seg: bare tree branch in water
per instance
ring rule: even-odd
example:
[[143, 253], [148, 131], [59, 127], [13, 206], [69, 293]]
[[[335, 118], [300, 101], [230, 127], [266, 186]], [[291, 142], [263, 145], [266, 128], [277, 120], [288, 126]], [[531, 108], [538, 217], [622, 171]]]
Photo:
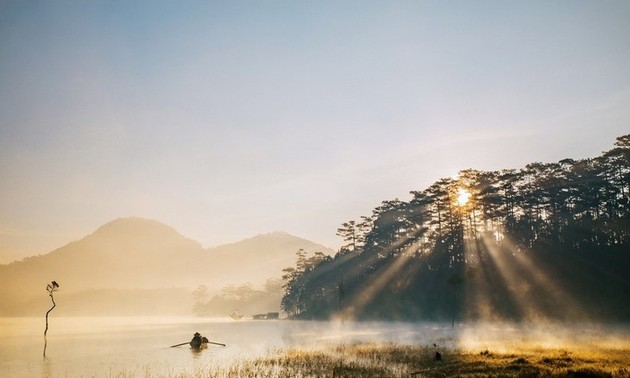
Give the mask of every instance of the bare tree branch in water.
[[49, 314], [56, 306], [56, 305], [53, 294], [55, 291], [59, 289], [59, 285], [56, 281], [52, 281], [51, 283], [47, 285], [46, 289], [51, 299], [53, 305], [52, 306], [46, 313], [45, 317], [46, 321], [46, 325], [44, 333], [44, 337], [45, 343], [44, 345], [43, 356], [46, 357], [47, 341], [47, 332], [49, 327], [48, 318]]

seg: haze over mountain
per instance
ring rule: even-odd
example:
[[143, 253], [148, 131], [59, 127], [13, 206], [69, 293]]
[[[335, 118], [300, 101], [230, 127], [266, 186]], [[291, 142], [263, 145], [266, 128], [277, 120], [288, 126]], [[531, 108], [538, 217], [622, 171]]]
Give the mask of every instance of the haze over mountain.
[[[277, 232], [256, 236], [237, 243], [205, 249], [198, 242], [184, 237], [171, 227], [153, 220], [138, 218], [121, 218], [104, 225], [88, 236], [44, 255], [32, 257], [6, 265], [0, 265], [0, 315], [10, 315], [36, 311], [39, 302], [45, 307], [48, 300], [44, 288], [47, 282], [55, 279], [62, 286], [59, 295], [77, 298], [89, 296], [100, 299], [127, 295], [134, 289], [133, 299], [153, 297], [153, 305], [165, 310], [160, 302], [165, 301], [180, 302], [177, 312], [190, 313], [189, 298], [193, 289], [199, 285], [205, 285], [215, 292], [227, 285], [238, 285], [249, 282], [257, 286], [263, 285], [268, 279], [281, 277], [283, 267], [294, 266], [296, 250], [303, 249], [307, 251], [320, 251], [329, 254], [333, 251], [321, 245], [281, 232]], [[95, 312], [93, 306], [75, 306], [78, 312]]]

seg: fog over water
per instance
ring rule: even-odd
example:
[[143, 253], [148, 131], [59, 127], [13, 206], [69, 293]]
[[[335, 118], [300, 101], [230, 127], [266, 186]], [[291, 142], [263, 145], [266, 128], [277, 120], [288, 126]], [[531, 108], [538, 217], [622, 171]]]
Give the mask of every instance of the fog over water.
[[[497, 352], [524, 349], [587, 349], [592, 351], [630, 348], [630, 330], [624, 326], [606, 327], [594, 325], [549, 323], [544, 325], [496, 323], [480, 324], [458, 324], [452, 329], [449, 324], [425, 323], [278, 321], [266, 321], [164, 317], [146, 318], [82, 318], [61, 317], [51, 318], [46, 359], [42, 357], [44, 320], [40, 318], [0, 318], [0, 377], [66, 377], [85, 376], [106, 377], [123, 375], [132, 376], [170, 376], [216, 370], [237, 364], [242, 360], [265, 356], [279, 349], [294, 347], [308, 349], [360, 343], [393, 343], [401, 345], [436, 345], [445, 353], [454, 348], [475, 351], [491, 350]], [[225, 343], [227, 347], [213, 346], [195, 353], [186, 345], [175, 349], [169, 346], [190, 340], [194, 332], [199, 332], [215, 342]]]

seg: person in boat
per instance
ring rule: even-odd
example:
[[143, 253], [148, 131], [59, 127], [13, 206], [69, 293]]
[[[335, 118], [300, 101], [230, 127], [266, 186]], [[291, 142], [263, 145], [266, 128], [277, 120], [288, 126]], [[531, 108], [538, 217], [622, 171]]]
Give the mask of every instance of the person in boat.
[[190, 344], [191, 348], [196, 349], [200, 349], [203, 342], [203, 339], [206, 339], [206, 344], [207, 342], [207, 340], [204, 336], [202, 339], [202, 337], [197, 331], [190, 342]]

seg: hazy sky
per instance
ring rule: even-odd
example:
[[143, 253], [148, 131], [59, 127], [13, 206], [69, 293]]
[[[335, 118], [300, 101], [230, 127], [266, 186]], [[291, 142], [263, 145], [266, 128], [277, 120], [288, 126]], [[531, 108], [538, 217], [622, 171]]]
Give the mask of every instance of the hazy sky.
[[384, 199], [409, 199], [409, 190], [422, 190], [434, 181], [467, 168], [486, 170], [521, 167], [530, 162], [595, 156], [612, 147], [615, 138], [630, 131], [630, 1], [616, 1], [275, 1], [0, 1], [0, 262], [46, 252], [82, 237], [114, 218], [134, 216], [156, 219], [209, 247], [280, 229], [336, 248], [341, 240], [334, 234], [341, 223], [367, 214]]

